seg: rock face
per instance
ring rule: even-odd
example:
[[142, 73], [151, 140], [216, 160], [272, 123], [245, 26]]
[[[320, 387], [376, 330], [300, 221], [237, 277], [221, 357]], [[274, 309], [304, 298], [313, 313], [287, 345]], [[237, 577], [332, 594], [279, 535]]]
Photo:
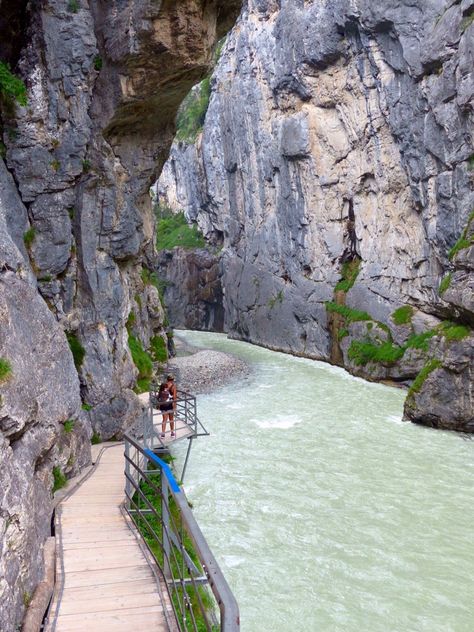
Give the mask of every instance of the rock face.
[[148, 191], [166, 159], [173, 136], [175, 114], [183, 97], [208, 69], [213, 46], [236, 16], [241, 3], [216, 0], [179, 0], [79, 1], [52, 0], [36, 3], [0, 0], [0, 55], [26, 82], [29, 102], [23, 108], [1, 95], [0, 224], [0, 364], [0, 450], [1, 472], [0, 499], [0, 617], [2, 632], [15, 631], [42, 571], [42, 544], [50, 531], [52, 475], [73, 474], [89, 461], [91, 428], [103, 438], [117, 436], [143, 413], [134, 391], [138, 374], [127, 341], [131, 333], [148, 349], [151, 337], [163, 335], [164, 313], [150, 273], [156, 262], [153, 215]]
[[[474, 2], [435, 0], [427, 2], [350, 0], [265, 2], [249, 0], [225, 47], [213, 80], [213, 89], [203, 133], [195, 147], [175, 144], [158, 187], [169, 202], [184, 209], [211, 241], [221, 243], [226, 328], [232, 336], [296, 354], [333, 361], [368, 379], [393, 379], [409, 383], [431, 359], [439, 357], [443, 367], [431, 372], [420, 393], [412, 395], [406, 413], [414, 420], [444, 427], [472, 430], [474, 411], [472, 387], [472, 335], [465, 329], [461, 340], [453, 341], [440, 323], [448, 319], [470, 328], [473, 324], [473, 251], [466, 233], [464, 247], [449, 260], [449, 251], [466, 228], [474, 204], [473, 185]], [[452, 389], [457, 403], [455, 414], [444, 391]]]

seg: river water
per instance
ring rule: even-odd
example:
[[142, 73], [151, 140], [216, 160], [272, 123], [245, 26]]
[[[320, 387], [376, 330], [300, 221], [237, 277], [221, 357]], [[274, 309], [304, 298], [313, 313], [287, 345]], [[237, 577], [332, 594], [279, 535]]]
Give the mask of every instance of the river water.
[[[474, 628], [474, 504], [473, 499], [474, 443], [452, 433], [431, 430], [401, 421], [404, 391], [362, 381], [330, 365], [273, 352], [214, 334], [180, 331], [182, 338], [195, 345], [231, 352], [251, 364], [251, 375], [244, 380], [198, 398], [198, 414], [212, 436], [195, 441], [184, 484], [200, 525], [240, 604], [242, 632], [472, 632]], [[186, 445], [176, 446], [179, 470]]]

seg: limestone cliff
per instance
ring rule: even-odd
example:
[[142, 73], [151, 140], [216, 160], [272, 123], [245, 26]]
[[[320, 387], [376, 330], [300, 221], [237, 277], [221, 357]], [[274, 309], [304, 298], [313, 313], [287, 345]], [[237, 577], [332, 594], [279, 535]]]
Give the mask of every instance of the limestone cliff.
[[227, 329], [231, 335], [273, 348], [335, 362], [366, 378], [414, 382], [405, 408], [409, 417], [417, 422], [474, 432], [473, 237], [473, 106], [474, 4], [473, 0], [381, 1], [358, 0], [265, 2], [249, 0], [225, 47], [212, 81], [212, 93], [203, 132], [195, 145], [176, 143], [158, 186], [169, 203], [184, 209], [213, 243], [222, 244], [223, 287]]
[[44, 0], [40, 2], [0, 0], [0, 56], [26, 84], [28, 102], [22, 106], [1, 93], [0, 226], [0, 568], [0, 617], [2, 632], [16, 631], [42, 571], [42, 544], [49, 533], [52, 508], [51, 489], [66, 475], [72, 475], [90, 460], [90, 438], [92, 429], [103, 438], [113, 437], [139, 418], [143, 410], [134, 392], [138, 375], [129, 346], [130, 335], [146, 350], [152, 339], [166, 341], [163, 311], [151, 271], [155, 265], [154, 222], [148, 191], [166, 159], [173, 136], [176, 111], [185, 94], [207, 71], [215, 43], [236, 17], [240, 2], [217, 0]]

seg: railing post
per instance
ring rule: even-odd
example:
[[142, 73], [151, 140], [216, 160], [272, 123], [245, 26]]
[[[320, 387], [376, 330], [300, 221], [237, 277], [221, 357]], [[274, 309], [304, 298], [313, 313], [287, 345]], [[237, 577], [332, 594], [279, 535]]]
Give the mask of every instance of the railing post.
[[126, 476], [125, 481], [125, 491], [127, 507], [130, 509], [130, 502], [129, 497], [131, 492], [130, 471], [130, 464], [129, 460], [130, 456], [130, 445], [126, 438], [124, 443], [125, 447], [125, 472]]
[[162, 469], [161, 471], [161, 493], [162, 515], [162, 531], [163, 553], [163, 570], [166, 579], [171, 579], [172, 575], [169, 561], [170, 562], [171, 547], [170, 536], [169, 496], [168, 481]]

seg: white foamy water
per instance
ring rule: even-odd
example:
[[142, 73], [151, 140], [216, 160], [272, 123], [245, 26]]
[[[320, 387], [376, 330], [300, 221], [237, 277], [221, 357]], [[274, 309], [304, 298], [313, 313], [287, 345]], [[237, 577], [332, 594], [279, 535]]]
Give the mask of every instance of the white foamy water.
[[[342, 370], [320, 363], [273, 352], [211, 334], [184, 332], [187, 342], [237, 354], [252, 365], [251, 376], [214, 393], [197, 397], [199, 416], [212, 435], [195, 442], [185, 482], [197, 518], [239, 602], [243, 632], [474, 632], [474, 545], [471, 534], [474, 522], [473, 482], [474, 466], [474, 441], [465, 441], [459, 436], [401, 422], [404, 391], [355, 379]], [[177, 446], [178, 471], [186, 445]]]

